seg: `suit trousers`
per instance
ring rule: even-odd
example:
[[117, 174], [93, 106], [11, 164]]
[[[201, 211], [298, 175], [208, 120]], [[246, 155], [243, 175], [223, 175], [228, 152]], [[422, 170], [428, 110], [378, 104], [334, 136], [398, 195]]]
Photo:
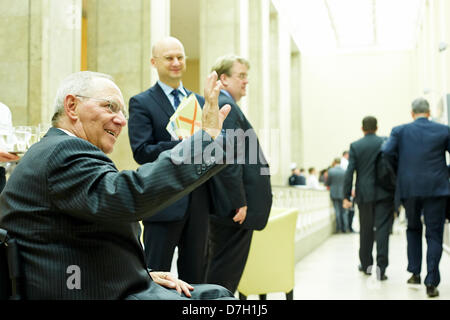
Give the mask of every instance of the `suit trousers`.
[[179, 221], [169, 222], [143, 222], [144, 228], [143, 238], [146, 261], [149, 268], [158, 271], [170, 271], [175, 248], [178, 247], [178, 252], [177, 269], [179, 278], [191, 284], [205, 283], [207, 260], [208, 230], [208, 222], [209, 212], [198, 209], [198, 205], [204, 196], [194, 191], [190, 196], [187, 212], [183, 219]]
[[335, 210], [336, 222], [336, 232], [344, 232], [350, 231], [348, 227], [349, 225], [349, 211], [343, 208], [342, 203], [343, 203], [343, 199], [332, 199], [333, 205]]
[[374, 241], [376, 242], [376, 258], [377, 266], [381, 274], [384, 274], [388, 264], [388, 250], [390, 230], [393, 223], [393, 219], [394, 205], [393, 200], [383, 200], [375, 202], [358, 203], [360, 226], [360, 244], [359, 255], [362, 268], [366, 270], [373, 265], [373, 258], [372, 254]]
[[437, 286], [440, 282], [439, 263], [441, 258], [444, 226], [445, 220], [446, 197], [413, 197], [406, 199], [403, 203], [405, 208], [407, 221], [407, 245], [408, 265], [407, 270], [414, 274], [420, 274], [421, 270], [422, 256], [422, 225], [421, 216], [423, 213], [426, 230], [425, 235], [427, 243], [427, 252], [426, 256], [427, 266], [427, 275], [424, 281], [425, 285], [430, 285]]
[[236, 291], [247, 261], [253, 232], [253, 230], [245, 229], [238, 226], [226, 225], [222, 224], [211, 219], [210, 222], [209, 247], [209, 261], [207, 275], [207, 283], [219, 284], [225, 287], [233, 293]]

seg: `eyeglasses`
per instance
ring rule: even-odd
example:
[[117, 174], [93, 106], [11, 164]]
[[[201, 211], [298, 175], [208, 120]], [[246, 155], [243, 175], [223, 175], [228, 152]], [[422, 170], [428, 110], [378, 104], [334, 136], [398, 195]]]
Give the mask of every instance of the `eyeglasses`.
[[128, 115], [125, 109], [115, 102], [107, 99], [97, 98], [80, 95], [76, 95], [76, 97], [94, 100], [106, 102], [108, 104], [104, 105], [100, 105], [103, 107], [106, 107], [110, 113], [117, 114], [122, 114], [127, 121], [128, 119]]
[[235, 74], [232, 76], [236, 75], [238, 79], [239, 78], [240, 80], [244, 80], [248, 79], [248, 74], [246, 73], [238, 73], [240, 74]]

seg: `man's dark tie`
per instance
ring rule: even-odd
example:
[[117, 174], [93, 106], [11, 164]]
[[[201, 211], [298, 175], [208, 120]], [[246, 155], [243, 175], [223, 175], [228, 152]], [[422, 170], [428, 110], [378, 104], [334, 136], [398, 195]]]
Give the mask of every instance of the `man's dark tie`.
[[174, 106], [176, 110], [179, 105], [180, 103], [179, 95], [181, 93], [176, 89], [174, 89], [171, 93], [174, 97]]

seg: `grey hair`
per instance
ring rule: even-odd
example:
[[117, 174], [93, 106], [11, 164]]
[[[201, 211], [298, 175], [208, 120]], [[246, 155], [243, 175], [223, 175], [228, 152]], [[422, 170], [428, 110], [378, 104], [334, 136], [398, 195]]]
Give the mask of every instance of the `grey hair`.
[[66, 77], [61, 83], [57, 91], [56, 96], [54, 102], [54, 113], [52, 119], [52, 123], [55, 127], [60, 117], [64, 112], [64, 101], [67, 95], [71, 94], [76, 95], [82, 95], [89, 96], [91, 92], [92, 88], [92, 81], [97, 78], [104, 78], [113, 81], [113, 79], [110, 75], [102, 73], [89, 71], [82, 71], [73, 73]]
[[416, 99], [412, 102], [412, 112], [415, 114], [425, 113], [429, 113], [430, 111], [430, 109], [429, 104], [427, 100], [421, 97]]

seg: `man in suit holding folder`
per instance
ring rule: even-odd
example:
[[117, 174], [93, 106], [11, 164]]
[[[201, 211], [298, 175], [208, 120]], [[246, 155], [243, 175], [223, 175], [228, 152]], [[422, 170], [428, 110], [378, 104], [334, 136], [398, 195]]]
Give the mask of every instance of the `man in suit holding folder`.
[[[224, 288], [214, 285], [199, 285], [194, 287], [166, 272], [148, 271], [139, 237], [139, 221], [156, 213], [187, 194], [223, 168], [212, 154], [207, 154], [208, 147], [218, 144], [214, 141], [220, 131], [224, 119], [229, 111], [229, 106], [218, 110], [217, 102], [220, 85], [215, 74], [209, 75], [205, 88], [206, 104], [203, 119], [204, 129], [178, 145], [174, 150], [161, 153], [157, 161], [143, 165], [137, 171], [127, 170], [119, 172], [106, 154], [111, 153], [118, 137], [127, 122], [123, 98], [120, 90], [107, 75], [86, 71], [73, 74], [65, 79], [58, 90], [52, 122], [53, 126], [43, 138], [28, 150], [12, 174], [0, 198], [0, 228], [6, 229], [11, 237], [18, 242], [23, 278], [25, 297], [29, 299], [124, 299], [206, 299], [229, 298], [233, 295]], [[200, 155], [204, 162], [199, 165], [193, 161]]]
[[[169, 37], [157, 42], [152, 49], [152, 56], [151, 63], [158, 73], [159, 79], [155, 85], [149, 89], [132, 97], [129, 103], [130, 112], [129, 131], [129, 137], [134, 159], [140, 164], [154, 162], [163, 151], [171, 149], [177, 145], [180, 141], [173, 140], [166, 128], [170, 118], [174, 113], [183, 98], [188, 96], [192, 93], [183, 86], [181, 79], [186, 69], [185, 52], [182, 44], [177, 38]], [[143, 220], [144, 230], [143, 238], [147, 263], [150, 268], [159, 270], [170, 271], [174, 250], [178, 246], [178, 253], [177, 270], [180, 277], [192, 283], [201, 283], [205, 281], [206, 254], [207, 247], [208, 217], [210, 210], [210, 198], [208, 189], [206, 185], [202, 185], [197, 189], [153, 216]], [[204, 102], [203, 97], [196, 95], [201, 106]]]

